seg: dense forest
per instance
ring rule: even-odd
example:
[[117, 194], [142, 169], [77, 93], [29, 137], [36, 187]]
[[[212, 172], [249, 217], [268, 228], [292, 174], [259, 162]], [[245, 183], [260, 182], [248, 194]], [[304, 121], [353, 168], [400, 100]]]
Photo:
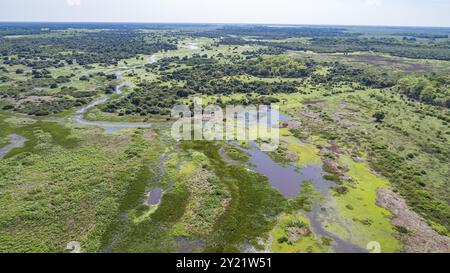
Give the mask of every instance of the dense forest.
[[96, 63], [103, 64], [117, 64], [117, 61], [133, 57], [139, 54], [151, 54], [163, 50], [171, 50], [176, 49], [176, 46], [166, 41], [162, 41], [157, 37], [153, 38], [141, 33], [117, 31], [99, 31], [101, 32], [74, 33], [61, 36], [47, 34], [42, 37], [34, 38], [23, 38], [19, 37], [5, 38], [0, 38], [0, 53], [3, 57], [3, 63], [9, 65], [24, 65], [36, 69], [40, 69], [52, 67], [57, 67], [75, 62], [81, 65], [87, 65]]

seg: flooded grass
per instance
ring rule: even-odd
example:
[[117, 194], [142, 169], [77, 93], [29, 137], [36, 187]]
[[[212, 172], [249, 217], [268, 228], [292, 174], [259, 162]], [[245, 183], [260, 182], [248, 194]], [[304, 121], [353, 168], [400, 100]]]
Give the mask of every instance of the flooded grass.
[[332, 240], [327, 237], [317, 238], [315, 236], [312, 232], [310, 227], [308, 218], [301, 214], [283, 214], [280, 218], [276, 227], [272, 233], [272, 243], [270, 247], [270, 250], [275, 253], [324, 253], [329, 252]]
[[[341, 163], [349, 169], [348, 174], [353, 178], [353, 182], [348, 182], [343, 184], [348, 188], [348, 192], [344, 194], [335, 194], [334, 197], [336, 201], [338, 216], [341, 222], [352, 235], [348, 234], [343, 238], [350, 237], [350, 241], [364, 249], [369, 242], [375, 241], [381, 244], [383, 252], [397, 252], [401, 250], [401, 244], [395, 237], [396, 231], [391, 223], [392, 215], [389, 211], [377, 205], [377, 195], [379, 189], [390, 187], [390, 183], [385, 179], [378, 177], [371, 173], [367, 164], [363, 163], [356, 163], [347, 156], [341, 157]], [[339, 231], [331, 226], [330, 230], [339, 234]]]
[[68, 149], [74, 148], [79, 144], [79, 140], [71, 134], [71, 129], [65, 126], [52, 122], [38, 121], [32, 124], [29, 124], [17, 126], [11, 126], [10, 124], [0, 120], [0, 126], [2, 127], [1, 134], [3, 135], [16, 134], [25, 137], [27, 140], [23, 147], [19, 147], [12, 150], [7, 154], [6, 153], [5, 158], [9, 158], [18, 154], [29, 152], [33, 152], [34, 148], [38, 142], [35, 132], [41, 131], [50, 134], [54, 143]]
[[221, 182], [226, 184], [231, 193], [231, 200], [224, 214], [216, 223], [214, 228], [213, 237], [207, 246], [206, 251], [210, 252], [235, 252], [239, 251], [239, 245], [245, 242], [251, 243], [253, 245], [258, 245], [258, 238], [262, 238], [266, 237], [275, 224], [276, 217], [282, 210], [286, 203], [282, 195], [272, 188], [265, 177], [249, 172], [245, 167], [241, 166], [228, 165], [222, 158], [219, 152], [221, 146], [210, 142], [196, 141], [198, 142], [183, 143], [183, 149], [192, 149], [204, 153], [210, 160], [211, 166]]

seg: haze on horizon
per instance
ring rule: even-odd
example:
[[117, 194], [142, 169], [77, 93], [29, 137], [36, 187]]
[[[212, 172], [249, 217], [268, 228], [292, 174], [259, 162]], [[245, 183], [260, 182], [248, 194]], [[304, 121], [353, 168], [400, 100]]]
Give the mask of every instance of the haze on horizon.
[[330, 25], [378, 25], [401, 26], [429, 26], [450, 27], [450, 0], [38, 0], [1, 0], [0, 5], [0, 21], [33, 21], [56, 22], [138, 22], [181, 23], [251, 23], [274, 24], [307, 24]]

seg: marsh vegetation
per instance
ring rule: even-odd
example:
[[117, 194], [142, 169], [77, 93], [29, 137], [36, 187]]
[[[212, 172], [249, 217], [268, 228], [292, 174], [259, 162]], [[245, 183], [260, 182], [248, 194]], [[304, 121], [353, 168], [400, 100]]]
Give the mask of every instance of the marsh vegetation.
[[[0, 24], [0, 200], [0, 252], [63, 252], [68, 242], [79, 241], [84, 252], [320, 252], [365, 252], [368, 242], [379, 241], [384, 252], [421, 251], [450, 251], [450, 126], [449, 29], [407, 29], [396, 31], [358, 27], [338, 28], [242, 26], [122, 25], [111, 24], [107, 29], [95, 24], [50, 24], [27, 26]], [[175, 142], [170, 135], [170, 109], [177, 104], [193, 105], [194, 96], [201, 96], [205, 104], [229, 105], [279, 105], [286, 119], [281, 122], [280, 145], [276, 151], [267, 153], [258, 150], [253, 143], [190, 141]], [[426, 246], [413, 246], [418, 239], [433, 242]]]

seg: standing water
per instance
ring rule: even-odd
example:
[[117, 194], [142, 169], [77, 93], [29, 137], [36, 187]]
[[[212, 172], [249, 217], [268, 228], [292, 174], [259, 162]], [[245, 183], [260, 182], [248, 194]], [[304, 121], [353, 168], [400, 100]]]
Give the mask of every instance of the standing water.
[[[327, 174], [320, 165], [307, 165], [299, 169], [292, 165], [284, 167], [273, 161], [271, 157], [258, 149], [254, 143], [250, 143], [250, 149], [241, 149], [250, 155], [249, 161], [253, 166], [254, 170], [258, 173], [267, 177], [270, 184], [282, 194], [285, 198], [290, 199], [297, 197], [301, 190], [302, 184], [307, 181], [311, 182], [318, 191], [324, 196], [330, 195], [330, 188], [336, 184], [323, 178]], [[320, 211], [320, 204], [315, 203], [311, 213], [306, 213], [312, 229], [317, 236], [331, 238], [334, 242], [333, 248], [336, 253], [361, 253], [366, 251], [342, 239], [327, 231], [322, 225]]]
[[[84, 119], [84, 114], [90, 109], [105, 103], [111, 96], [105, 95], [95, 100], [90, 104], [82, 108], [76, 112], [75, 121], [78, 124], [85, 126], [92, 126], [99, 127], [103, 129], [109, 133], [125, 129], [134, 128], [148, 128], [152, 126], [151, 124], [147, 123], [123, 122], [118, 122], [96, 121], [88, 121]], [[127, 82], [115, 86], [115, 94], [122, 94], [121, 88], [125, 86], [132, 86], [131, 82]], [[127, 67], [127, 69], [116, 72], [115, 73], [118, 79], [120, 79], [122, 74], [127, 70], [131, 70], [138, 67]], [[153, 54], [149, 59], [149, 63], [154, 63], [158, 61], [158, 58]]]
[[[316, 190], [320, 192], [322, 196], [330, 196], [330, 188], [335, 186], [335, 182], [329, 181], [323, 178], [327, 174], [319, 164], [308, 165], [299, 167], [291, 164], [287, 166], [282, 166], [274, 161], [268, 154], [258, 149], [256, 143], [249, 143], [249, 149], [238, 147], [251, 156], [249, 160], [254, 171], [266, 177], [271, 185], [281, 193], [285, 198], [290, 199], [297, 197], [302, 189], [302, 184], [307, 181], [311, 182]], [[321, 205], [315, 201], [312, 212], [304, 214], [308, 217], [312, 229], [315, 234], [320, 237], [328, 237], [334, 240], [333, 248], [336, 253], [357, 253], [366, 252], [365, 250], [353, 245], [349, 242], [342, 239], [327, 231], [322, 224]], [[279, 117], [282, 122], [289, 122], [289, 118], [280, 113]]]
[[8, 136], [10, 143], [0, 149], [0, 159], [2, 158], [12, 150], [15, 148], [18, 148], [23, 147], [27, 139], [21, 136], [14, 134], [12, 134]]
[[155, 188], [150, 192], [147, 203], [149, 205], [155, 205], [159, 204], [162, 196], [162, 192], [163, 192], [161, 188]]

